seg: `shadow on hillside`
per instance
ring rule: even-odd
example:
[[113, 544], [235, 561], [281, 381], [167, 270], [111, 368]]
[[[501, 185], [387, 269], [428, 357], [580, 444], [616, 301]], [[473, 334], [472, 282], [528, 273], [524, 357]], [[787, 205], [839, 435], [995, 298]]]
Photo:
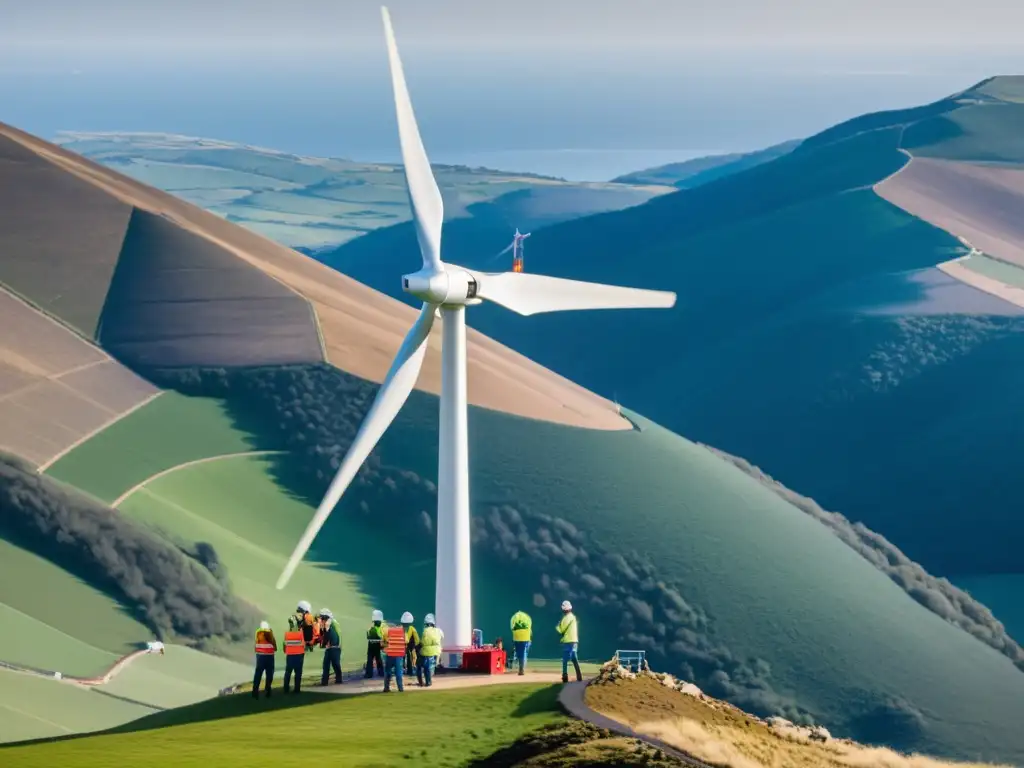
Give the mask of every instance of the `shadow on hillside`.
[[161, 711], [113, 728], [94, 732], [0, 744], [0, 750], [6, 747], [20, 747], [33, 745], [86, 739], [98, 736], [132, 733], [235, 718], [271, 712], [311, 707], [338, 701], [340, 697], [312, 694], [285, 697], [279, 693], [276, 698], [255, 700], [246, 694], [239, 694], [222, 696], [195, 704]]
[[515, 718], [521, 718], [535, 715], [541, 713], [559, 710], [558, 697], [561, 689], [561, 685], [550, 685], [550, 686], [536, 690], [520, 700], [516, 708], [510, 715]]

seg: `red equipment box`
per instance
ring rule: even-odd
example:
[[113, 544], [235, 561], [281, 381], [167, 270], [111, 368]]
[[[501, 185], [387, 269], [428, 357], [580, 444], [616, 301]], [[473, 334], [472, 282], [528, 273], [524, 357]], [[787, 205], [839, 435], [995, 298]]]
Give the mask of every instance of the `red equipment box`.
[[462, 671], [486, 674], [503, 674], [505, 670], [506, 654], [504, 650], [490, 647], [470, 649], [463, 651], [462, 659]]

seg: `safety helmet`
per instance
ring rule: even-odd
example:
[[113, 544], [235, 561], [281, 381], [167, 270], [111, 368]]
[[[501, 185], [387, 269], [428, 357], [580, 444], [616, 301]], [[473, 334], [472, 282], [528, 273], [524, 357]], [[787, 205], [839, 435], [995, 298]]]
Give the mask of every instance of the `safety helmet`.
[[269, 630], [270, 626], [268, 622], [263, 620], [260, 624], [260, 629], [263, 630]]
[[428, 612], [424, 618], [424, 622], [427, 624], [436, 624], [434, 614]]
[[379, 621], [383, 621], [383, 615], [382, 611], [378, 610], [374, 610], [372, 613], [372, 621], [376, 622]]
[[414, 616], [409, 612], [407, 611], [402, 614], [401, 618], [400, 623], [405, 624], [412, 624], [414, 621]]
[[320, 610], [319, 615], [321, 617], [330, 619], [334, 617], [332, 613], [328, 608], [324, 608]]
[[297, 605], [297, 610], [305, 612], [311, 612], [311, 605], [308, 601], [300, 600]]
[[564, 600], [561, 605], [561, 610], [566, 611], [572, 611], [572, 606], [569, 600]]

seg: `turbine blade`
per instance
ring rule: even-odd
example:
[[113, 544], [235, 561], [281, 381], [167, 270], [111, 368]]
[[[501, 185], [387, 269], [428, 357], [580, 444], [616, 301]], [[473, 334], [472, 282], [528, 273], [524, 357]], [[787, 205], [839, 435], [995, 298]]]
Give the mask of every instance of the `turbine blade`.
[[385, 30], [401, 149], [408, 193], [423, 261], [423, 267], [436, 270], [440, 268], [440, 249], [443, 214], [443, 201], [429, 162], [419, 131], [407, 86], [388, 9], [381, 7]]
[[426, 342], [434, 320], [436, 307], [430, 304], [424, 304], [419, 317], [404, 340], [388, 373], [322, 501], [291, 556], [277, 583], [277, 590], [284, 588], [315, 539], [321, 528], [365, 460], [393, 421], [415, 386], [426, 351]]
[[510, 251], [514, 247], [515, 243], [513, 242], [506, 247], [501, 251], [493, 256], [488, 262], [492, 262], [496, 260], [502, 256]]
[[522, 315], [531, 315], [545, 312], [598, 309], [645, 308], [672, 308], [676, 301], [676, 294], [672, 292], [658, 291], [577, 281], [528, 273], [507, 272], [501, 273], [481, 273], [471, 271], [478, 284], [476, 296], [503, 306]]

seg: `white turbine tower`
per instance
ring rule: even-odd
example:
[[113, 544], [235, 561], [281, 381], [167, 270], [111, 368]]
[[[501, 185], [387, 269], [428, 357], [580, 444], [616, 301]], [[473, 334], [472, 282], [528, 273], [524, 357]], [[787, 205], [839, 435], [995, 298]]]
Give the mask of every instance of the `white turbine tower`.
[[314, 517], [303, 534], [277, 584], [279, 590], [285, 586], [356, 473], [398, 413], [416, 384], [425, 353], [429, 333], [436, 316], [443, 321], [442, 388], [440, 397], [436, 585], [435, 615], [450, 647], [471, 645], [470, 525], [465, 307], [488, 299], [523, 316], [552, 311], [620, 308], [668, 308], [675, 305], [675, 293], [594, 284], [525, 273], [481, 273], [441, 261], [442, 199], [421, 140], [407, 88], [387, 8], [382, 8], [405, 175], [422, 258], [422, 269], [402, 277], [403, 289], [424, 302], [418, 318], [403, 342], [390, 369]]

